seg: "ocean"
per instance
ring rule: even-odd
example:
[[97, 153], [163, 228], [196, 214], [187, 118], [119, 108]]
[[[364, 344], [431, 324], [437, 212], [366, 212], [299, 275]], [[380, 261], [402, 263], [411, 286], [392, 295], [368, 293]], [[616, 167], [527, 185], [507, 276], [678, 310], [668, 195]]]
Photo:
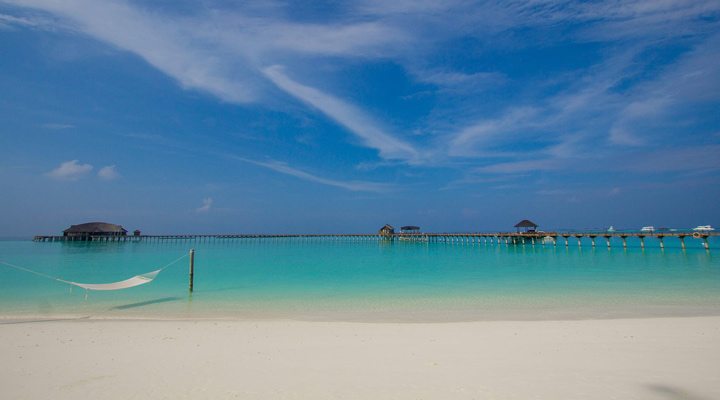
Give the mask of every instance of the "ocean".
[[152, 283], [119, 291], [89, 291], [0, 265], [0, 317], [64, 317], [177, 319], [188, 318], [277, 319], [365, 321], [446, 321], [568, 319], [720, 315], [720, 258], [716, 257], [717, 238], [710, 239], [710, 252], [702, 248], [699, 241], [687, 238], [688, 250], [681, 250], [678, 239], [666, 238], [664, 251], [653, 238], [647, 238], [644, 251], [637, 240], [629, 239], [629, 249], [623, 249], [619, 239], [609, 250], [601, 240], [594, 249], [588, 240], [579, 248], [574, 240], [569, 247], [536, 244], [516, 245], [482, 243], [417, 242], [351, 238], [277, 238], [273, 239], [224, 239], [211, 241], [171, 240], [156, 242], [64, 242], [42, 243], [25, 240], [0, 241], [0, 260], [48, 275], [82, 283], [103, 283], [119, 281], [162, 267], [195, 249], [195, 291], [191, 294], [188, 289], [188, 256], [167, 268]]

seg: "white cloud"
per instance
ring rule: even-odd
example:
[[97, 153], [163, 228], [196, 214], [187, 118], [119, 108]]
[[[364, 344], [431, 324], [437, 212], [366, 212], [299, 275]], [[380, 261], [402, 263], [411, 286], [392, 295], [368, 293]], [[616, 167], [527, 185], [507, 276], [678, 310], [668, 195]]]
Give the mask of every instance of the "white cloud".
[[417, 80], [442, 87], [461, 87], [467, 90], [477, 90], [484, 86], [497, 85], [502, 83], [507, 79], [504, 74], [496, 72], [487, 72], [465, 73], [456, 71], [436, 70], [416, 70], [412, 71]]
[[62, 163], [55, 169], [47, 173], [47, 177], [48, 176], [54, 179], [63, 180], [77, 180], [88, 174], [93, 168], [93, 166], [89, 164], [80, 164], [78, 160], [70, 160]]
[[658, 142], [663, 139], [663, 132], [674, 132], [670, 127], [677, 126], [678, 121], [693, 115], [698, 104], [720, 100], [720, 65], [716, 61], [720, 55], [720, 34], [716, 34], [698, 45], [692, 50], [685, 54], [675, 63], [665, 68], [659, 75], [636, 86], [630, 93], [630, 99], [617, 114], [616, 119], [610, 131], [610, 141], [615, 144], [638, 145], [653, 141]]
[[[633, 132], [629, 124], [642, 114], [647, 116], [667, 102], [655, 94], [652, 100], [644, 99], [631, 90], [619, 95], [615, 88], [626, 79], [631, 78], [638, 72], [643, 46], [631, 46], [606, 56], [599, 63], [566, 77], [558, 77], [562, 89], [550, 96], [534, 100], [530, 105], [512, 105], [496, 118], [481, 118], [464, 126], [449, 135], [448, 155], [462, 157], [481, 157], [481, 150], [511, 144], [524, 143], [540, 147], [561, 137], [562, 143], [546, 149], [545, 154], [557, 158], [579, 155], [576, 149], [598, 147], [597, 143], [602, 141], [604, 146], [609, 139], [610, 143], [629, 146], [636, 146], [648, 143]], [[530, 154], [518, 154], [525, 157]], [[525, 153], [533, 153], [534, 149]]]
[[[140, 56], [154, 67], [175, 79], [184, 87], [205, 91], [225, 101], [236, 103], [254, 102], [262, 97], [262, 88], [268, 86], [260, 80], [257, 65], [285, 62], [303, 62], [297, 57], [314, 56], [376, 57], [388, 54], [387, 48], [401, 44], [406, 40], [404, 32], [377, 21], [342, 22], [323, 24], [290, 22], [280, 15], [254, 16], [242, 7], [220, 13], [201, 8], [191, 16], [168, 15], [148, 10], [148, 5], [137, 6], [121, 1], [77, 0], [54, 1], [50, 0], [7, 0], [11, 3], [48, 12], [61, 19], [55, 23], [71, 26], [70, 30], [83, 33]], [[30, 20], [5, 15], [4, 22], [28, 25]]]
[[662, 38], [681, 35], [686, 36], [699, 33], [712, 28], [713, 23], [710, 19], [703, 21], [699, 16], [710, 15], [718, 11], [718, 2], [713, 0], [699, 0], [689, 1], [667, 0], [663, 1], [653, 0], [632, 0], [630, 1], [621, 1], [590, 3], [580, 3], [576, 8], [578, 13], [574, 16], [574, 20], [585, 21], [594, 21], [590, 28], [583, 31], [583, 35], [592, 40], [602, 40], [636, 38]]
[[209, 197], [208, 198], [204, 198], [202, 201], [202, 205], [196, 209], [196, 212], [201, 213], [208, 213], [211, 208], [213, 203], [213, 199]]
[[283, 73], [283, 68], [279, 66], [273, 66], [264, 69], [265, 75], [280, 88], [296, 98], [315, 108], [346, 128], [362, 140], [367, 147], [377, 149], [381, 157], [388, 159], [400, 159], [417, 163], [420, 159], [420, 154], [412, 145], [388, 134], [378, 127], [377, 123], [355, 106], [312, 87], [306, 86], [292, 80]]
[[403, 32], [378, 22], [369, 22], [342, 24], [302, 24], [283, 22], [270, 23], [266, 22], [258, 24], [255, 30], [263, 44], [268, 47], [257, 51], [266, 54], [268, 48], [294, 52], [321, 55], [339, 55], [352, 57], [363, 56], [378, 56], [386, 52], [385, 48], [405, 41], [405, 36]]
[[4, 14], [0, 14], [0, 28], [7, 27], [15, 25], [17, 26], [34, 27], [38, 26], [38, 22], [32, 19], [28, 18], [21, 17], [17, 17], [10, 15]]
[[182, 86], [206, 91], [226, 101], [242, 103], [254, 100], [252, 77], [247, 75], [247, 68], [237, 63], [230, 67], [230, 60], [223, 59], [217, 54], [224, 54], [201, 38], [199, 32], [214, 31], [212, 21], [205, 26], [199, 26], [197, 21], [165, 18], [157, 14], [152, 14], [121, 2], [73, 0], [59, 2], [47, 0], [20, 1], [18, 5], [40, 9], [65, 19], [76, 30], [138, 55], [155, 67], [177, 80]]
[[354, 21], [342, 19], [328, 23], [302, 23], [289, 21], [272, 6], [264, 9], [269, 15], [257, 16], [251, 6], [218, 13], [201, 7], [196, 14], [171, 16], [150, 10], [146, 7], [120, 1], [68, 0], [60, 2], [49, 0], [11, 1], [22, 7], [30, 7], [51, 13], [61, 21], [73, 26], [72, 31], [83, 33], [140, 56], [154, 67], [177, 80], [183, 87], [205, 91], [225, 101], [236, 103], [246, 103], [262, 100], [270, 86], [266, 80], [257, 78], [264, 76], [293, 96], [318, 109], [360, 137], [364, 145], [380, 150], [381, 157], [408, 160], [417, 158], [417, 153], [410, 145], [383, 132], [377, 124], [355, 107], [308, 87], [297, 84], [286, 77], [276, 68], [264, 69], [260, 66], [272, 65], [279, 61], [291, 65], [306, 65], [308, 56], [384, 57], [409, 39], [404, 31], [387, 25], [380, 21]]
[[607, 163], [614, 165], [614, 168], [621, 171], [628, 171], [646, 173], [662, 173], [688, 171], [697, 171], [701, 170], [716, 171], [720, 170], [720, 144], [709, 144], [708, 145], [698, 146], [673, 147], [658, 149], [651, 152], [639, 152], [622, 157], [619, 157]]
[[640, 146], [646, 144], [646, 143], [625, 126], [621, 126], [620, 122], [626, 122], [621, 120], [614, 126], [610, 129], [609, 140], [612, 143], [617, 145], [632, 146]]
[[320, 177], [291, 167], [284, 163], [276, 161], [262, 162], [234, 156], [228, 156], [231, 158], [256, 165], [287, 175], [292, 176], [307, 181], [340, 188], [352, 191], [381, 192], [387, 191], [392, 188], [388, 184], [360, 181], [341, 181]]
[[536, 119], [539, 115], [539, 110], [532, 107], [516, 107], [509, 110], [502, 116], [496, 119], [483, 120], [470, 125], [451, 135], [448, 152], [452, 156], [470, 156], [475, 155], [478, 146], [487, 145], [491, 143], [496, 146], [499, 142], [503, 142], [516, 140], [523, 130], [539, 124]]
[[[392, 3], [370, 0], [339, 4], [323, 18], [312, 23], [293, 20], [291, 6], [282, 3], [241, 5], [221, 10], [203, 4], [191, 13], [165, 13], [165, 8], [142, 2], [87, 0], [9, 0], [23, 8], [19, 16], [0, 15], [0, 25], [35, 27], [42, 20], [75, 33], [79, 32], [133, 53], [187, 88], [204, 91], [224, 101], [236, 103], [268, 102], [275, 86], [332, 119], [358, 138], [359, 144], [377, 150], [382, 162], [424, 164], [444, 153], [446, 166], [452, 157], [463, 157], [462, 162], [484, 162], [497, 149], [517, 154], [507, 156], [509, 163], [490, 165], [486, 170], [523, 171], [534, 167], [521, 159], [560, 138], [588, 129], [581, 141], [548, 149], [543, 157], [567, 158], [575, 148], [596, 148], [599, 154], [608, 143], [653, 146], [661, 132], [638, 124], [657, 116], [659, 123], [675, 122], [667, 114], [679, 105], [716, 99], [720, 77], [717, 60], [718, 38], [697, 44], [718, 29], [717, 14], [720, 7], [716, 0], [680, 1], [635, 0], [602, 2], [563, 2], [540, 0], [528, 2], [445, 2], [401, 0]], [[437, 48], [459, 38], [477, 40], [479, 53], [485, 48], [517, 51], [534, 30], [541, 31], [543, 48], [551, 48], [556, 40], [574, 39], [600, 41], [604, 46], [596, 64], [553, 76], [554, 83], [531, 81], [505, 111], [482, 107], [482, 97], [462, 100], [465, 105], [438, 96], [437, 108], [411, 122], [432, 125], [432, 119], [447, 129], [430, 126], [413, 127], [420, 131], [438, 133], [434, 139], [412, 138], [432, 150], [424, 149], [390, 130], [354, 103], [291, 79], [311, 70], [317, 74], [334, 73], [349, 62], [365, 57], [400, 65], [418, 81], [456, 90], [475, 91], [504, 79], [500, 73], [456, 71], [451, 63], [437, 62]], [[698, 45], [693, 53], [669, 67], [644, 59], [644, 51], [681, 41], [683, 45]], [[263, 166], [304, 179], [349, 189], [346, 182], [328, 180], [273, 162]], [[660, 93], [673, 93], [666, 103], [653, 103]], [[29, 15], [24, 8], [34, 8], [50, 14]], [[556, 35], [550, 31], [565, 26], [568, 32]], [[545, 161], [540, 168], [551, 168], [556, 161]], [[513, 77], [508, 75], [506, 84], [511, 87]], [[516, 36], [518, 28], [529, 32]], [[651, 80], [644, 87], [636, 82]]]
[[101, 168], [98, 172], [98, 177], [103, 180], [112, 180], [116, 179], [120, 177], [120, 175], [117, 171], [115, 165], [109, 165], [111, 166], [106, 166]]

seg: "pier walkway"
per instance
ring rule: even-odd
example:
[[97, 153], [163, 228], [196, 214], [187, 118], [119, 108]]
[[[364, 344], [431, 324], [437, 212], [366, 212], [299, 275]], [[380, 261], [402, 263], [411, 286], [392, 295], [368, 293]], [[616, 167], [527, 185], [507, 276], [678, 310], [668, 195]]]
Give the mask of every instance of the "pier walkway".
[[39, 242], [73, 242], [77, 241], [110, 242], [148, 242], [181, 241], [208, 242], [224, 240], [301, 238], [310, 239], [339, 240], [347, 239], [358, 240], [392, 240], [436, 242], [488, 243], [492, 244], [521, 245], [527, 244], [550, 245], [557, 246], [559, 241], [566, 246], [570, 245], [571, 238], [576, 240], [578, 246], [582, 246], [584, 238], [590, 240], [591, 246], [595, 247], [597, 237], [605, 240], [607, 247], [611, 247], [611, 239], [616, 238], [621, 239], [623, 248], [627, 248], [627, 238], [638, 239], [641, 247], [645, 248], [645, 238], [653, 238], [658, 242], [660, 247], [664, 249], [664, 239], [669, 238], [676, 238], [681, 242], [681, 247], [685, 249], [685, 239], [688, 238], [702, 241], [703, 247], [709, 249], [709, 237], [720, 236], [718, 232], [697, 231], [629, 232], [608, 232], [604, 231], [594, 232], [585, 232], [539, 232], [517, 233], [500, 232], [494, 233], [397, 233], [390, 235], [368, 234], [211, 234], [107, 236], [74, 237], [70, 236], [47, 236], [41, 235], [35, 236], [33, 240]]

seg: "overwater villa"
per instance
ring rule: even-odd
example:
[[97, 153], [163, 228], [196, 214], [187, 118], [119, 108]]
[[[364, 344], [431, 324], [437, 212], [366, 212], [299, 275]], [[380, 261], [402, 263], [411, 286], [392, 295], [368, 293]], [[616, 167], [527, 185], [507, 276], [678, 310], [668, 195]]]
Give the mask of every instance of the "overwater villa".
[[394, 227], [388, 224], [385, 224], [378, 232], [379, 235], [385, 237], [390, 237], [394, 235], [395, 231]]
[[[533, 222], [529, 220], [526, 219], [521, 221], [515, 225], [514, 226], [516, 229], [517, 233], [528, 233], [534, 233], [537, 231], [538, 225]], [[523, 230], [525, 231], [521, 232], [521, 229], [525, 229]]]
[[67, 229], [63, 231], [63, 236], [66, 237], [76, 238], [78, 240], [87, 240], [96, 237], [113, 237], [126, 236], [128, 231], [119, 225], [103, 222], [91, 222], [77, 225], [72, 225]]

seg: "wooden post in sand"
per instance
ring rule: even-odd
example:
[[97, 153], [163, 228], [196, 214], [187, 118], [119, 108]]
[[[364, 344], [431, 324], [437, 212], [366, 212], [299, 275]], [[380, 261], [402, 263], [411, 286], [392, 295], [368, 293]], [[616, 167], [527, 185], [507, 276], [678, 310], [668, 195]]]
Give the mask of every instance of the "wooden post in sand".
[[193, 293], [194, 279], [194, 258], [195, 250], [191, 248], [189, 255], [189, 291]]

